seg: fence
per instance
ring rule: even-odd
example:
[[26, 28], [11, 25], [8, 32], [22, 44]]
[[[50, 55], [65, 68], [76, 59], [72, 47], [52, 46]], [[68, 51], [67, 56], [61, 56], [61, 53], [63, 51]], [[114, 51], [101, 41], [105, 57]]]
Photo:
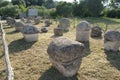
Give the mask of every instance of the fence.
[[14, 80], [14, 73], [12, 69], [9, 57], [9, 52], [6, 40], [5, 35], [4, 28], [3, 30], [2, 21], [0, 24], [0, 30], [2, 38], [2, 42], [5, 55], [5, 60], [7, 73], [7, 80]]

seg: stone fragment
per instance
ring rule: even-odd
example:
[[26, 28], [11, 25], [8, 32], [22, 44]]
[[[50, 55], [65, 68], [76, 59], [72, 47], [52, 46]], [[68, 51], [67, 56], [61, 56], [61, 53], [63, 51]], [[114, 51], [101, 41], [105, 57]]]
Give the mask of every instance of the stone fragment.
[[71, 40], [65, 37], [57, 37], [59, 38], [55, 38], [49, 45], [47, 50], [49, 57], [50, 60], [54, 67], [65, 76], [68, 77], [70, 77], [76, 74], [79, 69], [82, 59], [82, 58], [84, 55], [84, 50], [85, 48], [83, 44], [76, 41]]
[[62, 28], [64, 32], [70, 31], [69, 30], [70, 26], [70, 22], [68, 18], [62, 18], [59, 23], [59, 28]]
[[109, 31], [107, 31], [104, 36], [104, 46], [105, 50], [112, 51], [119, 51], [120, 43], [120, 32], [119, 31], [115, 31], [111, 30]]
[[76, 39], [77, 41], [88, 42], [89, 41], [89, 37], [91, 28], [89, 23], [87, 21], [83, 21], [77, 25], [76, 30]]
[[102, 29], [98, 26], [96, 26], [92, 28], [91, 33], [91, 37], [101, 37], [102, 35]]

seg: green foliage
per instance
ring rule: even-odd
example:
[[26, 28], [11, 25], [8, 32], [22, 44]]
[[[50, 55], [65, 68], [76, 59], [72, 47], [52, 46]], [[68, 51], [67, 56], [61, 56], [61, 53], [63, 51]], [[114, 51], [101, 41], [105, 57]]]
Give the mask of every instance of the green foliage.
[[50, 10], [50, 15], [52, 18], [56, 18], [57, 17], [57, 13], [55, 8], [54, 8]]
[[11, 3], [12, 1], [13, 5], [21, 5], [26, 6], [25, 0], [12, 0]]
[[75, 0], [74, 0], [73, 5], [74, 10], [73, 13], [74, 16], [87, 17], [98, 17], [103, 9], [103, 6], [102, 1], [104, 0], [80, 0], [80, 1], [79, 5], [78, 2]]
[[85, 0], [85, 4], [84, 5], [88, 10], [88, 11], [91, 15], [93, 17], [98, 17], [103, 9], [103, 5], [102, 2], [104, 0]]
[[56, 6], [54, 1], [52, 0], [47, 0], [43, 3], [43, 7], [44, 6], [49, 9], [54, 8], [56, 7], [54, 6]]
[[56, 11], [58, 15], [66, 17], [72, 16], [73, 11], [73, 7], [71, 3], [62, 2], [58, 2], [60, 3], [56, 6]]
[[17, 17], [19, 14], [20, 10], [18, 5], [14, 5], [10, 4], [4, 7], [1, 7], [0, 10], [0, 14], [2, 14], [2, 16], [7, 17], [8, 16], [13, 17]]
[[7, 1], [1, 1], [0, 3], [0, 7], [3, 7], [8, 5], [9, 4], [11, 3]]
[[19, 9], [20, 8], [22, 13], [26, 12], [27, 10], [27, 8], [23, 5], [21, 5], [23, 4], [19, 5]]
[[102, 14], [103, 15], [107, 17], [114, 18], [120, 18], [120, 9], [116, 9], [108, 10], [110, 9], [105, 9]]
[[25, 0], [26, 5], [28, 6], [37, 5], [42, 6], [42, 5], [44, 2], [44, 0]]
[[119, 6], [120, 2], [120, 0], [110, 0], [110, 2], [109, 6], [115, 9], [118, 8], [120, 8], [120, 4]]
[[40, 6], [29, 6], [28, 9], [35, 9], [33, 8], [38, 9], [38, 14], [39, 16], [48, 17], [50, 16], [50, 10], [45, 8], [46, 7]]
[[86, 7], [86, 2], [85, 1], [81, 1], [77, 8], [78, 9], [74, 11], [77, 11], [77, 16], [83, 17], [87, 17], [92, 16], [87, 6]]

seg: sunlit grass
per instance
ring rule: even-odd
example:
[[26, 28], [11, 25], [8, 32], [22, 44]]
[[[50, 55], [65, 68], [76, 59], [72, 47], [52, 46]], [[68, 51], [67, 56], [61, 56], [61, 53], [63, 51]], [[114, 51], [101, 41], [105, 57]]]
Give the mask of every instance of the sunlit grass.
[[[111, 52], [105, 52], [104, 49], [103, 42], [103, 38], [101, 39], [96, 39], [90, 38], [90, 42], [85, 44], [86, 48], [85, 53], [86, 54], [84, 58], [82, 59], [82, 63], [78, 72], [79, 73], [70, 78], [63, 77], [57, 70], [53, 68], [51, 63], [50, 63], [48, 55], [46, 51], [49, 43], [50, 43], [53, 37], [53, 29], [58, 26], [56, 22], [52, 22], [54, 23], [49, 27], [49, 31], [46, 33], [40, 33], [38, 42], [34, 42], [28, 43], [24, 41], [23, 36], [21, 33], [17, 32], [16, 33], [14, 28], [8, 28], [8, 26], [4, 26], [4, 29], [6, 33], [7, 42], [9, 47], [10, 57], [11, 62], [15, 75], [15, 80], [120, 80], [120, 52], [115, 52], [117, 53]], [[75, 23], [76, 26], [81, 20], [86, 20], [90, 22], [92, 26], [97, 24], [98, 25], [102, 28], [104, 29], [105, 28], [105, 24], [108, 24], [108, 29], [115, 29], [115, 28], [120, 26], [120, 21], [119, 19], [103, 18], [78, 18], [74, 19], [71, 19], [71, 27], [69, 32], [63, 34], [65, 36], [73, 40], [75, 40], [75, 33], [74, 20], [76, 20]], [[0, 80], [4, 80], [6, 75], [5, 70], [4, 56], [3, 56], [1, 57], [0, 58]], [[39, 28], [44, 25], [42, 24], [44, 23], [37, 25], [35, 25]], [[3, 53], [2, 48], [0, 48], [0, 55], [4, 54]]]

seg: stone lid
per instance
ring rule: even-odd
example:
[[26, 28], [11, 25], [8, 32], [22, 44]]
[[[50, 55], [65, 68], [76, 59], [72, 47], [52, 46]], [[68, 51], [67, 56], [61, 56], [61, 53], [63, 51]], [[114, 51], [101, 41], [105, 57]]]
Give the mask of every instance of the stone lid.
[[80, 22], [77, 26], [76, 29], [76, 30], [80, 31], [78, 30], [82, 31], [80, 30], [85, 31], [89, 31], [91, 28], [89, 22], [85, 21]]
[[53, 40], [49, 45], [47, 51], [50, 57], [55, 60], [59, 62], [60, 60], [60, 62], [64, 62], [69, 61], [75, 59], [79, 57], [79, 58], [83, 56], [85, 47], [84, 46], [83, 44], [76, 41], [74, 41], [65, 37], [60, 37], [53, 39]]
[[21, 21], [15, 23], [15, 27], [24, 27], [25, 25], [25, 23]]
[[120, 41], [120, 32], [119, 31], [109, 30], [111, 31], [107, 31], [104, 36], [105, 40], [108, 41]]
[[70, 24], [69, 18], [62, 18], [59, 23], [62, 24]]
[[23, 29], [22, 33], [23, 32], [25, 34], [34, 34], [39, 32], [38, 28], [37, 28], [33, 25], [26, 25]]
[[92, 30], [100, 30], [101, 31], [102, 30], [101, 27], [97, 26], [92, 27]]

